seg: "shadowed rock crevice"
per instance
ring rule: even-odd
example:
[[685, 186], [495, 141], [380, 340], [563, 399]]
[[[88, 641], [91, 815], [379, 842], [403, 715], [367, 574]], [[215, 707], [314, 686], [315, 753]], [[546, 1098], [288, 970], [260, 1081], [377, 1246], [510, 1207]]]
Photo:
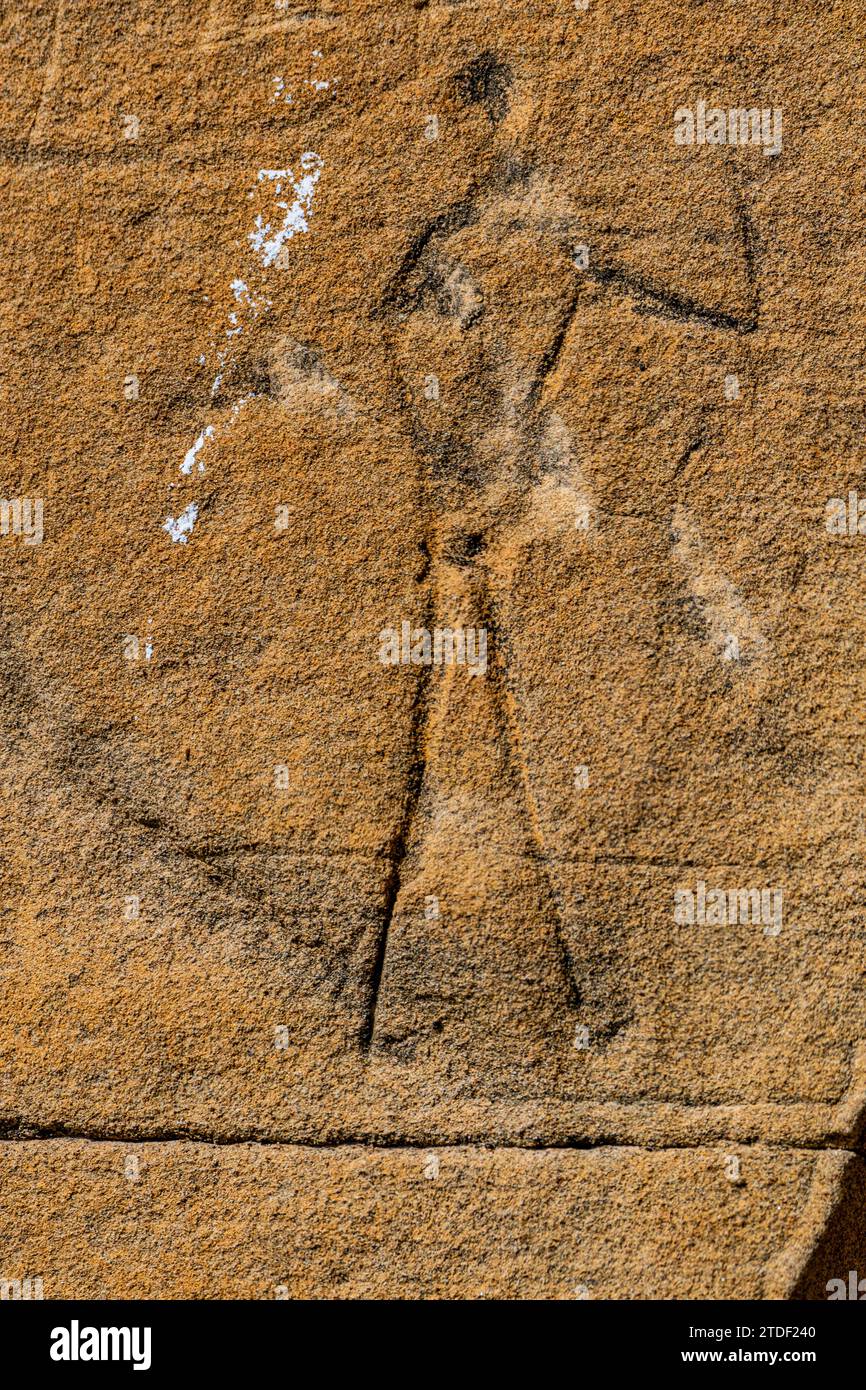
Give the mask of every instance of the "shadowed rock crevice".
[[362, 1051], [369, 1051], [376, 1029], [376, 1013], [381, 987], [390, 930], [403, 880], [404, 869], [415, 831], [416, 816], [425, 778], [431, 709], [431, 667], [422, 667], [418, 677], [412, 709], [409, 742], [409, 760], [403, 808], [387, 854], [388, 866], [385, 881], [381, 922], [374, 940], [359, 1040]]
[[[826, 1223], [789, 1295], [792, 1300], [827, 1301], [831, 1294], [840, 1295], [843, 1291], [847, 1299], [855, 1289], [858, 1301], [866, 1300], [866, 1284], [860, 1289], [860, 1280], [866, 1280], [866, 1162], [858, 1157], [849, 1164], [845, 1172], [835, 1206], [826, 1216]], [[855, 1280], [850, 1279], [851, 1271], [855, 1272]]]

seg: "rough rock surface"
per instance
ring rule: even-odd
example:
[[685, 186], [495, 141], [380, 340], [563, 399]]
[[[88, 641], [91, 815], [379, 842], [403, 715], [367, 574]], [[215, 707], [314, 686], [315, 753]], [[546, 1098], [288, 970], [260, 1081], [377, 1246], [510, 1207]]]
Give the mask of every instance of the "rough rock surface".
[[[7, 251], [0, 370], [4, 467], [1, 566], [0, 1280], [42, 1276], [47, 1297], [825, 1297], [826, 1280], [866, 1264], [862, 1146], [866, 1101], [863, 534], [828, 526], [828, 502], [863, 488], [865, 246], [860, 206], [863, 8], [847, 1], [813, 10], [676, 0], [671, 4], [390, 0], [197, 0], [160, 4], [30, 0], [0, 20], [6, 82], [0, 112], [0, 217]], [[674, 111], [699, 104], [782, 112], [781, 147], [676, 143]], [[432, 663], [435, 630], [465, 635], [464, 661]]]

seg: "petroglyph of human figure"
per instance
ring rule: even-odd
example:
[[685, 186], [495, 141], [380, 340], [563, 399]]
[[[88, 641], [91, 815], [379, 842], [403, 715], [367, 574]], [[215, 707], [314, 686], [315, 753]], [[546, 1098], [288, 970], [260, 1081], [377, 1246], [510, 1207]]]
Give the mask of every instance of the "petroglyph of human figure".
[[[400, 828], [394, 840], [385, 914], [371, 973], [363, 1045], [410, 1057], [448, 1023], [457, 1045], [478, 1034], [453, 1023], [476, 1015], [478, 1029], [498, 977], [513, 981], [508, 1022], [488, 1020], [494, 1047], [508, 1051], [504, 1036], [542, 1038], [556, 1049], [568, 1047], [582, 1006], [574, 958], [575, 938], [546, 844], [545, 817], [530, 755], [526, 691], [508, 622], [508, 597], [525, 542], [566, 529], [592, 531], [593, 503], [570, 432], [556, 406], [559, 370], [579, 331], [586, 287], [629, 298], [645, 311], [737, 335], [752, 332], [756, 317], [719, 311], [587, 255], [576, 201], [511, 153], [479, 194], [452, 205], [416, 236], [390, 286], [382, 310], [395, 376], [419, 466], [419, 493], [427, 522], [429, 606], [416, 628], [485, 629], [488, 643], [488, 679], [473, 681], [459, 665], [421, 668], [413, 734], [413, 761]], [[448, 883], [477, 884], [476, 899], [447, 912]], [[431, 921], [415, 905], [426, 894], [444, 905]], [[679, 548], [700, 546], [684, 516]], [[717, 608], [728, 593], [720, 579]]]

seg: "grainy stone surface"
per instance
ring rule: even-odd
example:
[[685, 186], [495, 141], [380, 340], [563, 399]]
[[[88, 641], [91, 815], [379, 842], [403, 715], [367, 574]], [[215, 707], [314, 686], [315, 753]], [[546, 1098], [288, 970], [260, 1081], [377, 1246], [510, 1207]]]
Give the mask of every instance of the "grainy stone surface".
[[[532, 1298], [583, 1299], [784, 1297], [813, 1258], [817, 1230], [844, 1182], [863, 1199], [863, 1161], [837, 1151], [822, 1154], [757, 1146], [730, 1152], [705, 1147], [663, 1152], [609, 1146], [590, 1151], [457, 1148], [384, 1150], [357, 1145], [320, 1149], [276, 1146], [163, 1143], [133, 1146], [70, 1140], [0, 1143], [4, 1177], [3, 1254], [15, 1278], [42, 1277], [45, 1298]], [[831, 1255], [829, 1269], [851, 1252], [843, 1243]], [[740, 1158], [740, 1180], [728, 1178], [734, 1157]]]
[[[0, 367], [3, 497], [42, 502], [42, 533], [0, 535], [0, 872], [0, 1131], [5, 1135], [0, 1276], [41, 1275], [63, 1296], [331, 1296], [574, 1297], [819, 1296], [836, 1260], [862, 1252], [860, 1151], [866, 1102], [863, 535], [828, 532], [826, 505], [862, 484], [864, 279], [860, 157], [863, 9], [597, 3], [279, 3], [227, 0], [153, 6], [62, 0], [14, 7], [0, 22], [7, 80], [0, 108], [0, 223], [7, 252]], [[782, 111], [782, 148], [676, 144], [673, 112], [698, 103]], [[486, 634], [464, 664], [383, 663], [384, 632]], [[742, 918], [682, 919], [698, 888], [758, 894]], [[140, 1155], [145, 1178], [123, 1179], [123, 1154]], [[424, 1178], [425, 1154], [440, 1145], [440, 1177]], [[724, 1175], [742, 1152], [743, 1184]]]

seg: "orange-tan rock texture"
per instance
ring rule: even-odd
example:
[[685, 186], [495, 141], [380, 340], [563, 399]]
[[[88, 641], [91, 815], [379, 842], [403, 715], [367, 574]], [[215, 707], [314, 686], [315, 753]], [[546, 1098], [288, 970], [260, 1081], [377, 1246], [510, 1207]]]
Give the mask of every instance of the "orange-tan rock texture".
[[866, 689], [863, 69], [866, 11], [854, 0], [810, 6], [620, 0], [166, 0], [12, 0], [1, 18], [0, 215], [4, 242], [0, 513], [0, 1282], [41, 1278], [46, 1298], [825, 1299], [828, 1280], [866, 1269], [866, 1121], [864, 700]]

